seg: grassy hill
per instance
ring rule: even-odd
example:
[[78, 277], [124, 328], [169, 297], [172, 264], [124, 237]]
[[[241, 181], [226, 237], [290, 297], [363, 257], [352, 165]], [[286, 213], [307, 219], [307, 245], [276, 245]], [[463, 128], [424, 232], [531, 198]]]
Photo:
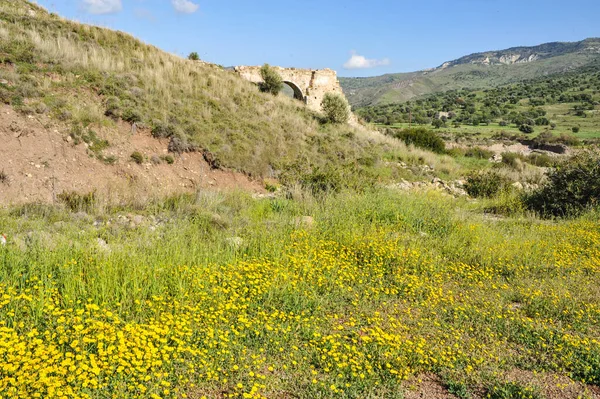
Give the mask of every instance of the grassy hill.
[[341, 78], [340, 82], [351, 104], [355, 107], [402, 102], [417, 97], [440, 91], [456, 90], [464, 88], [479, 89], [516, 82], [541, 76], [568, 71], [584, 66], [600, 62], [600, 39], [595, 38], [573, 43], [551, 43], [533, 47], [520, 47], [499, 51], [473, 54], [453, 61], [447, 62], [435, 69], [408, 73], [391, 74], [366, 78]]
[[[600, 137], [600, 63], [579, 68], [569, 72], [559, 73], [507, 85], [478, 90], [471, 89], [452, 90], [431, 94], [419, 99], [396, 104], [379, 105], [361, 108], [356, 112], [366, 120], [384, 125], [406, 126], [410, 123], [417, 125], [429, 125], [437, 123], [439, 129], [456, 135], [481, 133], [485, 136], [503, 133], [508, 134], [543, 133], [559, 136], [571, 135], [580, 139], [591, 139]], [[442, 119], [442, 123], [435, 120]]]
[[[546, 175], [531, 156], [503, 153], [503, 162], [491, 163], [486, 148], [470, 148], [472, 155], [448, 150], [439, 136], [423, 128], [403, 132], [412, 145], [365, 129], [321, 123], [321, 118], [289, 98], [266, 95], [231, 72], [167, 54], [122, 33], [69, 22], [26, 1], [0, 0], [0, 317], [0, 397], [10, 399], [146, 399], [483, 398], [577, 399], [598, 397], [600, 382], [600, 191], [600, 154], [583, 152], [573, 159], [546, 156], [545, 167], [562, 163]], [[560, 103], [562, 94], [585, 104], [596, 101], [596, 71], [587, 80], [575, 75], [555, 87], [553, 81], [493, 90], [449, 92], [415, 102], [415, 114], [451, 106], [466, 121], [494, 107], [507, 114], [537, 111], [543, 101]], [[129, 196], [127, 201], [98, 201], [94, 183], [109, 175], [122, 179]], [[151, 193], [171, 178], [179, 192], [146, 198], [139, 185], [145, 177]], [[257, 183], [248, 177], [276, 177], [263, 182], [273, 195], [253, 195], [243, 184]], [[62, 172], [84, 179], [70, 191], [60, 191]], [[207, 178], [227, 179], [236, 191], [199, 184]], [[49, 201], [23, 195], [23, 190], [50, 192]], [[19, 204], [6, 201], [5, 193], [13, 189]], [[412, 144], [434, 149], [437, 153], [416, 149]], [[278, 180], [288, 186], [278, 191]]]
[[372, 171], [385, 151], [399, 149], [395, 142], [375, 133], [345, 126], [322, 124], [319, 116], [287, 97], [260, 93], [256, 86], [217, 66], [191, 61], [163, 52], [124, 33], [68, 21], [26, 1], [0, 0], [0, 102], [9, 105], [24, 117], [40, 115], [65, 126], [74, 144], [85, 142], [90, 156], [102, 162], [118, 165], [130, 164], [129, 154], [111, 154], [116, 135], [120, 139], [135, 130], [168, 141], [169, 151], [175, 156], [192, 152], [204, 154], [212, 166], [229, 168], [254, 178], [277, 177], [290, 183], [310, 179], [311, 172], [328, 165], [350, 164], [355, 169]]

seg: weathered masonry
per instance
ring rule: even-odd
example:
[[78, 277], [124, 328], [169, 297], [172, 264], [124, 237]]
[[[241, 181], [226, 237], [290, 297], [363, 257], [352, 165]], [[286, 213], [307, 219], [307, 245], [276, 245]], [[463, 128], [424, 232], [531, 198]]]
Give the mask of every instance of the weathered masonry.
[[[315, 70], [275, 67], [271, 67], [278, 72], [284, 82], [293, 89], [295, 98], [305, 103], [311, 109], [317, 111], [321, 111], [321, 105], [323, 98], [326, 93], [334, 93], [344, 95], [335, 71], [329, 69]], [[261, 67], [257, 66], [239, 66], [234, 69], [240, 76], [247, 80], [257, 84], [262, 82], [260, 71]]]

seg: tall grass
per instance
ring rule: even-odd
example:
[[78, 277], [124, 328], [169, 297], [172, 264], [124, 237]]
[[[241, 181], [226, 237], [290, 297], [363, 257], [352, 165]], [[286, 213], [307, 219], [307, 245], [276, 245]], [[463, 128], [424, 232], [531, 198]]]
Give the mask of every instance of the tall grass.
[[[528, 217], [491, 220], [466, 200], [451, 199], [434, 192], [399, 194], [383, 190], [358, 195], [350, 192], [295, 201], [281, 198], [256, 200], [244, 193], [183, 195], [137, 207], [96, 205], [88, 214], [73, 214], [54, 206], [24, 206], [0, 212], [0, 224], [9, 237], [8, 245], [0, 249], [0, 289], [7, 301], [0, 308], [4, 328], [23, 337], [18, 345], [31, 345], [26, 337], [41, 334], [43, 345], [55, 345], [49, 329], [56, 328], [61, 357], [82, 341], [87, 343], [80, 353], [87, 356], [96, 352], [97, 334], [143, 334], [150, 347], [168, 348], [174, 345], [188, 355], [161, 359], [161, 365], [142, 375], [124, 365], [129, 377], [147, 391], [173, 398], [176, 392], [216, 398], [223, 389], [240, 397], [258, 383], [257, 391], [268, 398], [283, 392], [295, 392], [301, 397], [392, 397], [402, 379], [428, 371], [473, 389], [489, 386], [515, 368], [561, 373], [583, 382], [597, 383], [599, 301], [597, 276], [600, 236], [597, 220], [588, 215], [576, 220], [547, 223]], [[98, 365], [104, 388], [121, 395], [145, 397], [136, 387], [129, 388], [109, 361]], [[160, 381], [170, 381], [171, 393], [165, 395]], [[75, 363], [75, 370], [90, 364], [86, 357]], [[88, 389], [92, 398], [102, 397], [102, 390]], [[38, 387], [37, 382], [22, 379], [24, 386]], [[304, 222], [301, 216], [312, 216], [315, 224]], [[145, 218], [131, 226], [136, 214]], [[9, 384], [1, 371], [0, 384]], [[118, 364], [129, 352], [124, 347]], [[148, 351], [131, 343], [137, 351]], [[0, 343], [9, 340], [0, 334]]]

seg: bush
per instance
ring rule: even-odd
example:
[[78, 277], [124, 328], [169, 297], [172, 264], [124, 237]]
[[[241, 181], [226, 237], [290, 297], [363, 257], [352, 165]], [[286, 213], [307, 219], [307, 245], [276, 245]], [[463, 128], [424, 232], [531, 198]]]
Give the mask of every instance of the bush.
[[169, 155], [165, 155], [167, 156], [163, 156], [162, 158], [166, 163], [170, 165], [173, 164], [175, 160], [174, 160], [173, 156]]
[[528, 124], [521, 124], [519, 127], [519, 131], [523, 132], [524, 133], [529, 134], [534, 132], [534, 127]]
[[191, 52], [188, 57], [188, 59], [194, 61], [198, 61], [200, 58], [198, 53], [196, 52]]
[[130, 156], [132, 160], [138, 164], [142, 164], [144, 160], [144, 155], [137, 151], [135, 151]]
[[179, 154], [187, 152], [193, 152], [197, 150], [197, 147], [193, 144], [189, 143], [185, 135], [175, 135], [170, 137], [170, 141], [168, 145], [168, 151], [170, 152]]
[[492, 399], [520, 399], [524, 398], [533, 399], [543, 399], [543, 396], [534, 388], [522, 386], [517, 383], [510, 382], [506, 383], [501, 383], [492, 387], [488, 392], [486, 397]]
[[526, 158], [526, 162], [539, 167], [550, 167], [554, 165], [555, 160], [550, 156], [546, 154], [542, 154], [532, 153]]
[[432, 122], [432, 126], [433, 126], [437, 129], [442, 128], [440, 127], [444, 126], [444, 122], [440, 119], [434, 119]]
[[260, 90], [264, 92], [269, 93], [276, 95], [283, 89], [283, 82], [281, 77], [276, 70], [275, 70], [267, 64], [265, 64], [260, 68], [260, 73], [263, 80], [259, 85]]
[[502, 163], [511, 167], [512, 168], [517, 169], [521, 169], [526, 158], [524, 155], [518, 153], [510, 152], [505, 152], [501, 154], [502, 158]]
[[331, 123], [345, 123], [348, 121], [350, 112], [348, 103], [346, 99], [341, 95], [329, 93], [326, 93], [324, 97], [321, 105], [327, 121]]
[[573, 127], [572, 130], [573, 133], [579, 133], [580, 129], [579, 127]]
[[465, 157], [475, 158], [480, 159], [487, 159], [491, 158], [494, 154], [494, 152], [492, 151], [486, 150], [480, 147], [473, 147], [468, 149], [465, 153]]
[[105, 112], [105, 116], [109, 117], [115, 121], [122, 117], [121, 104], [119, 98], [113, 96], [108, 98], [105, 102], [105, 106], [106, 108]]
[[413, 129], [393, 130], [388, 130], [387, 133], [394, 137], [403, 141], [407, 144], [426, 149], [440, 154], [445, 152], [445, 145], [443, 139], [438, 136], [437, 134], [430, 130], [423, 128], [411, 128]]
[[543, 117], [540, 117], [535, 120], [535, 124], [538, 126], [546, 126], [550, 124], [549, 120], [547, 118]]
[[529, 208], [544, 217], [561, 216], [575, 216], [587, 209], [600, 204], [600, 153], [596, 151], [586, 151], [575, 156], [551, 170], [547, 173], [548, 183], [528, 196], [526, 203]]
[[511, 181], [504, 176], [493, 170], [485, 170], [476, 172], [467, 177], [467, 180], [465, 185], [465, 189], [470, 196], [479, 198], [484, 197], [488, 198], [497, 195], [502, 190], [506, 189], [510, 185]]
[[158, 121], [160, 122], [155, 122], [155, 123], [152, 129], [152, 133], [153, 137], [158, 138], [168, 138], [174, 135], [176, 131], [175, 127], [172, 125], [168, 123], [162, 122]]
[[122, 114], [122, 118], [123, 120], [128, 122], [133, 123], [141, 122], [142, 118], [141, 114], [136, 110], [131, 108], [128, 108], [124, 110]]
[[79, 211], [89, 211], [93, 206], [96, 200], [96, 196], [94, 191], [90, 192], [86, 194], [81, 194], [74, 191], [69, 192], [65, 191], [57, 195], [58, 200], [66, 205], [72, 212]]

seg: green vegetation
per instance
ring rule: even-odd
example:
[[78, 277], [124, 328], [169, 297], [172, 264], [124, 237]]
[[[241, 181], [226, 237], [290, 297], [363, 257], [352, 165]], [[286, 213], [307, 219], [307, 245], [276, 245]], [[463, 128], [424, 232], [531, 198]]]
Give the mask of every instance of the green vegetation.
[[578, 154], [549, 172], [548, 183], [527, 198], [528, 206], [543, 216], [570, 216], [579, 214], [587, 209], [598, 206], [600, 202], [600, 153], [589, 151]]
[[188, 57], [189, 60], [196, 61], [200, 60], [199, 54], [197, 52], [193, 52], [189, 54]]
[[[117, 32], [66, 21], [28, 2], [0, 0], [0, 79], [0, 100], [22, 113], [47, 113], [53, 122], [69, 129], [65, 141], [87, 143], [88, 154], [110, 164], [117, 160], [102, 153], [112, 144], [101, 133], [127, 134], [139, 127], [172, 153], [166, 156], [149, 146], [130, 154], [131, 163], [180, 164], [188, 152], [198, 151], [211, 169], [232, 168], [263, 180], [264, 193], [200, 191], [157, 198], [138, 195], [133, 181], [130, 202], [93, 191], [60, 191], [52, 204], [29, 203], [0, 209], [0, 396], [9, 398], [162, 399], [203, 398], [403, 398], [413, 378], [432, 375], [459, 398], [544, 398], [544, 387], [514, 381], [515, 372], [566, 379], [584, 398], [600, 380], [600, 154], [578, 150], [576, 156], [503, 152], [501, 162], [483, 145], [445, 144], [447, 129], [481, 129], [495, 123], [508, 131], [487, 133], [500, 141], [519, 140], [533, 147], [561, 149], [592, 137], [598, 98], [598, 69], [590, 68], [483, 91], [455, 90], [407, 103], [364, 109], [364, 118], [385, 118], [385, 134], [347, 126], [349, 106], [340, 96], [326, 96], [323, 104], [327, 121], [297, 102], [273, 94], [280, 83], [269, 66], [263, 66], [266, 93], [222, 68], [171, 56]], [[566, 110], [582, 124], [577, 136], [567, 135], [574, 127], [554, 115]], [[531, 126], [537, 134], [518, 132], [519, 126]], [[0, 184], [13, 184], [2, 170]], [[394, 128], [397, 123], [411, 125], [409, 129]]]
[[142, 164], [144, 161], [144, 156], [140, 152], [136, 151], [130, 155], [130, 157], [134, 162], [138, 164]]
[[[268, 398], [290, 391], [299, 398], [332, 397], [402, 398], [402, 380], [428, 372], [452, 381], [452, 390], [464, 397], [486, 389], [490, 398], [511, 398], [532, 391], [509, 382], [507, 375], [516, 369], [559, 374], [598, 385], [600, 299], [597, 294], [600, 239], [597, 213], [549, 224], [524, 215], [490, 222], [483, 213], [488, 199], [475, 203], [430, 192], [403, 194], [382, 189], [361, 194], [350, 192], [292, 200], [280, 198], [254, 200], [248, 194], [199, 192], [144, 204], [121, 204], [115, 207], [73, 198], [74, 210], [85, 204], [86, 214], [66, 212], [58, 206], [29, 205], [0, 211], [0, 224], [8, 235], [8, 244], [0, 249], [0, 293], [2, 298], [0, 336], [0, 390], [9, 397], [28, 397], [33, 391], [47, 397], [60, 388], [66, 395], [104, 398], [107, 392], [118, 397], [220, 397], [220, 391], [239, 398], [245, 393]], [[303, 224], [303, 214], [314, 217], [312, 224]]]
[[445, 153], [445, 145], [443, 140], [435, 133], [424, 128], [413, 128], [411, 129], [387, 129], [386, 134], [402, 141], [409, 145], [413, 145], [417, 147], [429, 150], [435, 153]]
[[[123, 134], [122, 130], [116, 133], [122, 121], [151, 130], [155, 137], [168, 139], [171, 152], [208, 151], [219, 165], [256, 177], [285, 175], [288, 180], [298, 182], [302, 176], [293, 176], [294, 164], [299, 159], [308, 160], [307, 167], [316, 171], [327, 164], [343, 161], [362, 173], [380, 169], [384, 158], [389, 151], [410, 156], [406, 148], [384, 138], [362, 132], [346, 125], [322, 125], [320, 116], [293, 99], [261, 92], [252, 84], [218, 66], [194, 62], [165, 53], [154, 47], [146, 45], [126, 34], [68, 21], [25, 1], [0, 0], [0, 78], [9, 83], [0, 85], [0, 101], [24, 112], [44, 112], [58, 122], [74, 126], [74, 139], [89, 142], [91, 154], [101, 160], [112, 159], [103, 155], [109, 145], [108, 133]], [[380, 170], [379, 175], [390, 176], [394, 171]], [[360, 159], [374, 159], [374, 163], [366, 165]]]
[[486, 197], [488, 198], [496, 196], [503, 190], [507, 189], [511, 181], [501, 174], [494, 170], [485, 170], [476, 172], [467, 177], [467, 181], [465, 187], [467, 193], [473, 197]]
[[264, 64], [260, 70], [262, 81], [259, 86], [261, 90], [266, 93], [269, 93], [275, 96], [283, 89], [283, 82], [281, 77], [276, 70], [271, 67], [267, 64]]
[[343, 96], [335, 94], [330, 93], [326, 93], [324, 97], [321, 105], [327, 121], [336, 124], [340, 124], [347, 123], [349, 118], [350, 112], [350, 108], [346, 100]]
[[[447, 63], [435, 69], [408, 73], [389, 74], [375, 77], [363, 78], [340, 78], [340, 82], [352, 106], [357, 108], [369, 106], [401, 103], [435, 93], [450, 90], [459, 90], [463, 89], [478, 90], [506, 85], [525, 80], [561, 73], [582, 67], [598, 65], [599, 56], [595, 50], [600, 43], [600, 38], [591, 38], [580, 42], [570, 43], [551, 43], [529, 48], [518, 48], [495, 52], [475, 54]], [[525, 60], [531, 55], [536, 55], [537, 60], [530, 62], [523, 62], [511, 64], [505, 64], [498, 59], [503, 56], [511, 57], [519, 53]], [[486, 57], [490, 60], [489, 64], [482, 62]]]
[[[578, 136], [584, 138], [600, 137], [600, 115], [599, 111], [600, 93], [600, 67], [593, 65], [575, 71], [537, 78], [519, 83], [476, 91], [471, 89], [453, 90], [432, 94], [427, 97], [402, 103], [373, 106], [356, 110], [358, 115], [367, 121], [380, 124], [405, 126], [409, 123], [420, 125], [432, 125], [444, 131], [456, 134], [464, 132], [491, 134], [502, 132], [521, 132], [527, 134], [538, 132], [549, 132], [555, 135], [575, 133], [583, 133]], [[580, 125], [585, 126], [582, 131]]]

